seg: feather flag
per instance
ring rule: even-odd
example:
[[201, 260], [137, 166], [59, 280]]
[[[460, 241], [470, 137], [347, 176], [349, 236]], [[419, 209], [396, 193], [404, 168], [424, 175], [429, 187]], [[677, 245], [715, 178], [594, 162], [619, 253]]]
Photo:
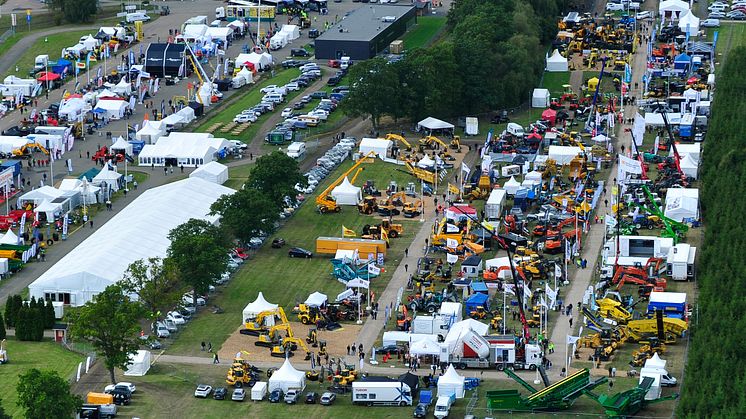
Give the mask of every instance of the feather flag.
[[343, 225], [342, 226], [342, 231], [343, 237], [356, 237], [357, 235], [355, 231], [347, 228]]

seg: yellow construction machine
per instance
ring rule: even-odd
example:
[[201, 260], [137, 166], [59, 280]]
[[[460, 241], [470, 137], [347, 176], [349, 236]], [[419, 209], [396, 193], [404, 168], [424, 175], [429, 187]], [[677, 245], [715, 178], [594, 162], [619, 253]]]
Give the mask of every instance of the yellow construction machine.
[[17, 149], [12, 150], [13, 157], [26, 158], [30, 157], [33, 151], [39, 151], [45, 154], [45, 155], [49, 155], [49, 151], [45, 147], [38, 143], [34, 142], [35, 143], [28, 143], [24, 145]]
[[413, 218], [418, 216], [422, 214], [422, 202], [419, 198], [418, 200], [405, 202], [402, 210], [402, 214], [407, 218]]
[[426, 148], [435, 149], [437, 144], [442, 150], [445, 150], [449, 147], [442, 140], [435, 136], [430, 135], [424, 137], [419, 140], [419, 145]]
[[460, 137], [458, 136], [454, 136], [449, 145], [450, 148], [458, 151], [459, 153], [461, 150]]
[[240, 388], [245, 385], [249, 387], [252, 381], [251, 370], [251, 365], [240, 357], [234, 358], [234, 360], [226, 375], [226, 385], [233, 386]]
[[377, 199], [373, 196], [365, 196], [362, 201], [359, 202], [357, 206], [359, 213], [367, 215], [371, 215], [378, 210], [378, 206]]
[[437, 223], [434, 224], [431, 236], [431, 244], [434, 246], [443, 246], [447, 245], [447, 239], [453, 239], [460, 245], [464, 243], [465, 238], [469, 239], [469, 234], [471, 227], [471, 220], [466, 220], [466, 226], [463, 230], [457, 226], [451, 223], [444, 217]]
[[333, 376], [334, 384], [341, 386], [347, 386], [352, 384], [352, 382], [356, 380], [357, 376], [357, 372], [353, 369], [344, 368], [346, 369], [341, 370], [339, 374]]
[[410, 143], [402, 136], [397, 134], [390, 133], [386, 135], [385, 139], [388, 140], [395, 141], [399, 142], [404, 145], [406, 151], [411, 151], [412, 147]]
[[[625, 328], [630, 340], [638, 342], [648, 340], [650, 337], [658, 335], [658, 320], [654, 318], [652, 319], [642, 319], [629, 321]], [[675, 342], [676, 338], [683, 336], [688, 329], [688, 324], [682, 319], [670, 317], [662, 317], [664, 342], [669, 343]]]
[[323, 191], [317, 196], [315, 201], [317, 206], [317, 210], [322, 214], [333, 212], [339, 212], [341, 208], [331, 195], [331, 191], [337, 186], [342, 183], [347, 176], [354, 171], [370, 158], [375, 158], [376, 154], [373, 150], [365, 156], [357, 161], [351, 168], [346, 171], [337, 179], [333, 182]]
[[306, 325], [311, 324], [316, 324], [320, 320], [324, 320], [323, 316], [317, 307], [311, 307], [305, 304], [299, 304], [298, 309], [297, 315], [298, 319], [301, 323]]
[[247, 320], [245, 323], [245, 331], [241, 331], [246, 334], [253, 335], [257, 335], [268, 332], [268, 327], [264, 325], [264, 320], [268, 317], [273, 316], [280, 317], [280, 324], [289, 324], [288, 320], [282, 307], [278, 307], [278, 308], [261, 312], [252, 320]]
[[601, 316], [611, 319], [620, 324], [624, 324], [632, 320], [632, 313], [631, 313], [623, 307], [622, 303], [610, 298], [602, 298], [604, 299], [595, 300], [599, 307], [598, 312]]
[[286, 336], [293, 335], [289, 324], [279, 324], [281, 325], [276, 325], [270, 328], [267, 333], [263, 333], [258, 336], [258, 339], [255, 343], [256, 346], [271, 347], [275, 346], [279, 342], [282, 337], [279, 334], [280, 331], [285, 331]]
[[292, 356], [293, 352], [291, 352], [298, 349], [296, 348], [302, 348], [305, 352], [305, 360], [309, 360], [311, 357], [311, 353], [304, 340], [299, 338], [291, 337], [287, 337], [283, 339], [281, 344], [272, 347], [271, 352], [271, 356], [283, 358], [287, 356]]
[[435, 184], [435, 173], [421, 168], [416, 166], [413, 162], [409, 160], [405, 160], [405, 166], [408, 171], [414, 176], [418, 179], [430, 184]]

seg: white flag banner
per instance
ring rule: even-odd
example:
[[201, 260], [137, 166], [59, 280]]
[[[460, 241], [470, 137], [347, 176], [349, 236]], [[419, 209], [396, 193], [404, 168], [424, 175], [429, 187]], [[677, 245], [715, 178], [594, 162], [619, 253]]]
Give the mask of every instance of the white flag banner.
[[620, 154], [619, 157], [619, 169], [620, 171], [632, 174], [642, 174], [642, 169], [640, 161], [632, 159]]
[[378, 275], [380, 274], [381, 270], [380, 268], [371, 263], [369, 264], [368, 265], [368, 272], [369, 274]]
[[[559, 278], [562, 277], [562, 270], [559, 264], [555, 264], [555, 277]], [[548, 288], [548, 285], [547, 286]]]
[[574, 344], [580, 340], [580, 337], [567, 335], [567, 338], [566, 343], [569, 344]]
[[466, 174], [463, 176], [468, 176], [470, 173], [471, 169], [463, 162], [462, 161], [461, 170]]
[[643, 139], [645, 131], [645, 118], [638, 113], [636, 113], [632, 130], [635, 140], [636, 145], [639, 147], [643, 145]]
[[63, 219], [63, 223], [62, 230], [63, 235], [67, 236], [68, 232], [68, 213], [66, 213]]
[[548, 309], [548, 305], [547, 305], [545, 300], [543, 296], [540, 297], [539, 305]]
[[555, 300], [556, 300], [557, 295], [557, 291], [551, 289], [548, 284], [545, 284], [545, 292], [550, 301], [550, 302], [553, 306]]
[[532, 292], [526, 284], [523, 285], [524, 302], [528, 305], [530, 301], [533, 294]]
[[454, 249], [458, 247], [458, 241], [454, 239], [447, 238], [446, 241], [446, 245], [449, 249], [450, 248]]
[[611, 228], [615, 227], [617, 223], [615, 217], [612, 216], [607, 214], [607, 215], [604, 216], [604, 222], [606, 226]]
[[653, 155], [654, 154], [658, 155], [657, 154], [660, 143], [660, 136], [656, 135], [654, 143]]
[[452, 264], [453, 264], [457, 263], [458, 259], [458, 256], [454, 254], [449, 254], [451, 253], [447, 254], [446, 259], [447, 263]]
[[505, 294], [517, 295], [515, 293], [515, 285], [513, 284], [503, 284]]

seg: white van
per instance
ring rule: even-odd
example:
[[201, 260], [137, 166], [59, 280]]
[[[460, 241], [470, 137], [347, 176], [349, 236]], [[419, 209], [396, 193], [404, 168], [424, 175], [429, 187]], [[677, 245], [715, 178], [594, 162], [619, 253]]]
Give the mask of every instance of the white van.
[[263, 101], [271, 102], [277, 104], [283, 102], [284, 98], [282, 94], [276, 93], [268, 93], [262, 98], [262, 102]]
[[306, 144], [302, 142], [294, 142], [289, 145], [286, 154], [290, 157], [299, 160], [305, 155], [306, 149]]
[[142, 12], [136, 12], [134, 13], [127, 13], [126, 17], [125, 18], [126, 22], [131, 23], [138, 21], [142, 21], [146, 22], [151, 20], [151, 18], [146, 14]]
[[508, 123], [506, 129], [508, 133], [515, 136], [520, 138], [524, 137], [525, 133], [524, 129], [521, 125], [514, 123]]

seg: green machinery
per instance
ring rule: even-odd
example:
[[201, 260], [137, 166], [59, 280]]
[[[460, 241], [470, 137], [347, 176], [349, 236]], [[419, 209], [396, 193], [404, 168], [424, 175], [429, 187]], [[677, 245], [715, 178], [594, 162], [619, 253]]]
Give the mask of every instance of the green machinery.
[[641, 186], [651, 204], [649, 207], [643, 204], [634, 203], [631, 205], [639, 207], [642, 210], [652, 215], [659, 217], [663, 225], [662, 237], [671, 238], [674, 240], [674, 244], [677, 244], [681, 238], [685, 236], [688, 230], [688, 226], [685, 224], [674, 220], [664, 215], [664, 212], [657, 206], [655, 199], [646, 184]]
[[583, 392], [601, 404], [608, 418], [623, 418], [635, 415], [641, 410], [650, 404], [676, 399], [678, 394], [659, 398], [654, 400], [645, 400], [645, 395], [653, 384], [655, 380], [651, 377], [644, 377], [641, 383], [636, 387], [626, 391], [613, 395], [608, 395], [604, 394], [598, 395], [593, 394], [590, 389], [584, 390]]
[[[589, 369], [583, 369], [541, 390], [537, 390], [510, 370], [505, 370], [506, 374], [515, 380], [533, 394], [526, 397], [522, 396], [518, 390], [504, 390], [488, 391], [486, 395], [488, 401], [487, 406], [491, 409], [517, 411], [552, 411], [568, 409], [578, 397], [607, 381], [607, 377], [601, 377], [595, 381], [591, 381]], [[545, 379], [545, 383], [549, 382]]]

